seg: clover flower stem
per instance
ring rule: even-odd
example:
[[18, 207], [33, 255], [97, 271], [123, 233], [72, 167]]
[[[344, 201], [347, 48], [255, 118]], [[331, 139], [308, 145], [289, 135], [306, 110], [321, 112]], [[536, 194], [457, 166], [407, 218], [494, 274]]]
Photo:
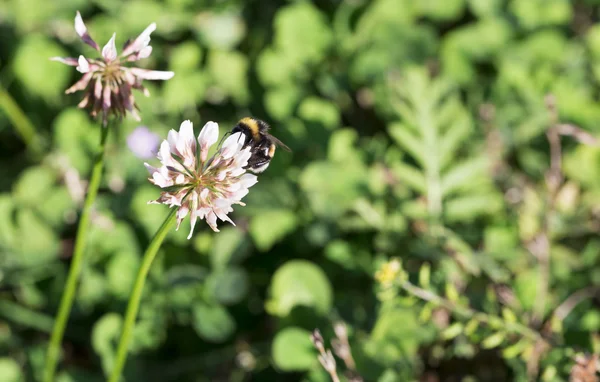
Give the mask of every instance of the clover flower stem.
[[99, 149], [93, 165], [91, 177], [80, 220], [78, 225], [73, 255], [63, 295], [60, 302], [59, 308], [52, 332], [49, 347], [46, 355], [46, 359], [44, 371], [44, 382], [53, 382], [59, 356], [61, 343], [67, 323], [73, 304], [75, 298], [78, 280], [81, 272], [85, 246], [87, 240], [92, 212], [100, 184], [104, 166], [105, 149], [108, 135], [111, 126], [100, 127], [101, 132], [101, 136]]
[[32, 122], [28, 119], [26, 115], [16, 102], [11, 96], [6, 89], [0, 86], [0, 109], [4, 111], [15, 129], [25, 143], [30, 152], [36, 155], [40, 155], [42, 151], [43, 145], [40, 136]]
[[172, 208], [169, 214], [153, 238], [144, 254], [127, 307], [125, 318], [120, 339], [118, 345], [116, 359], [110, 377], [109, 382], [118, 382], [125, 364], [129, 344], [135, 323], [145, 282], [154, 259], [166, 236], [173, 227], [176, 221], [177, 208]]

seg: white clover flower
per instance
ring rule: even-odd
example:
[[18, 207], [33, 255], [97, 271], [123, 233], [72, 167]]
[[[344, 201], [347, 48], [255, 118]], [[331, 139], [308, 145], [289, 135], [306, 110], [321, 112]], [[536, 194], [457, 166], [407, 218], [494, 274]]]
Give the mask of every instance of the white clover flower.
[[149, 46], [150, 35], [156, 28], [156, 24], [152, 22], [135, 40], [126, 42], [122, 55], [118, 55], [115, 43], [116, 33], [112, 36], [108, 43], [101, 49], [88, 32], [79, 12], [77, 12], [75, 19], [75, 30], [83, 41], [101, 53], [101, 57], [97, 59], [91, 59], [80, 55], [78, 59], [72, 58], [52, 57], [51, 60], [58, 61], [76, 68], [84, 76], [67, 90], [67, 94], [83, 90], [87, 91], [78, 106], [82, 108], [90, 107], [93, 118], [101, 111], [105, 125], [109, 114], [113, 114], [123, 118], [128, 111], [138, 122], [140, 118], [132, 89], [137, 89], [142, 91], [144, 95], [148, 96], [149, 92], [142, 84], [142, 80], [167, 80], [173, 77], [174, 73], [169, 71], [156, 71], [124, 66], [124, 64], [148, 57], [153, 49]]
[[217, 218], [235, 225], [228, 215], [234, 204], [245, 205], [240, 200], [249, 193], [248, 188], [257, 183], [257, 176], [246, 172], [245, 167], [251, 155], [249, 147], [242, 149], [246, 137], [240, 132], [229, 136], [214, 156], [208, 158], [208, 149], [216, 143], [219, 135], [217, 122], [207, 122], [196, 139], [194, 135], [192, 122], [188, 120], [181, 124], [179, 131], [171, 130], [167, 139], [162, 142], [157, 157], [163, 165], [157, 168], [145, 163], [150, 175], [149, 181], [163, 189], [160, 198], [148, 203], [155, 204], [166, 204], [172, 207], [177, 207], [177, 230], [185, 217], [190, 214], [191, 228], [188, 238], [191, 238], [197, 218], [204, 219], [215, 232], [219, 232], [217, 225]]

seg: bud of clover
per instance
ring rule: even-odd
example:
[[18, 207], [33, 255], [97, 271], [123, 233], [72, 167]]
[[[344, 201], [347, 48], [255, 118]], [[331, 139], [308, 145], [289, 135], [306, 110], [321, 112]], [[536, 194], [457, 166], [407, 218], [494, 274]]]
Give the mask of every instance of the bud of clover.
[[150, 93], [142, 84], [142, 80], [167, 80], [173, 77], [174, 73], [169, 71], [156, 71], [127, 66], [124, 64], [146, 58], [152, 53], [152, 48], [149, 44], [150, 40], [150, 35], [156, 28], [156, 24], [152, 22], [135, 40], [126, 42], [122, 53], [118, 56], [115, 41], [115, 33], [101, 51], [99, 46], [92, 38], [88, 32], [79, 12], [77, 12], [75, 19], [75, 30], [83, 41], [101, 53], [101, 58], [87, 58], [80, 54], [79, 59], [71, 58], [54, 57], [50, 60], [58, 61], [75, 67], [83, 76], [80, 80], [65, 91], [68, 94], [84, 90], [86, 94], [78, 106], [82, 108], [90, 108], [92, 117], [96, 117], [101, 111], [104, 125], [106, 125], [108, 114], [124, 117], [128, 111], [136, 120], [140, 120], [132, 89], [141, 90], [147, 97]]

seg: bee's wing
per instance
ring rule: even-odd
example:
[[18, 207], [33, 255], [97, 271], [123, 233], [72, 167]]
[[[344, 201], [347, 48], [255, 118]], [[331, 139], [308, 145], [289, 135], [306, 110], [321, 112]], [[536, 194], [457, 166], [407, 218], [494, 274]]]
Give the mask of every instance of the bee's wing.
[[276, 144], [281, 147], [285, 150], [289, 152], [293, 151], [286, 145], [278, 139], [273, 136], [269, 134], [268, 135], [269, 139], [273, 141]]

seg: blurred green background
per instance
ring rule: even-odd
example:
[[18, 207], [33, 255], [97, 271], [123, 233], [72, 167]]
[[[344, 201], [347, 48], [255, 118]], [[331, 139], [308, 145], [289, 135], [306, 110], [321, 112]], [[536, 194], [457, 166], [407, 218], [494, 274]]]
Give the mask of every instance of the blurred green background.
[[[292, 148], [293, 154], [280, 151], [232, 217], [238, 227], [221, 224], [221, 233], [214, 233], [201, 221], [192, 240], [186, 240], [189, 220], [168, 237], [148, 279], [126, 371], [126, 381], [328, 381], [329, 377], [319, 364], [308, 333], [319, 327], [329, 348], [335, 322], [346, 322], [356, 366], [365, 381], [447, 381], [568, 380], [576, 352], [599, 353], [600, 310], [596, 300], [584, 297], [558, 320], [550, 319], [558, 306], [582, 289], [591, 298], [600, 282], [600, 149], [565, 136], [562, 140], [563, 179], [554, 195], [545, 180], [551, 162], [546, 132], [558, 121], [575, 125], [593, 135], [599, 134], [600, 36], [600, 0], [330, 0], [302, 1], [3, 0], [0, 11], [0, 381], [38, 381], [43, 366], [45, 349], [68, 269], [83, 192], [100, 131], [98, 125], [76, 106], [82, 94], [64, 95], [64, 90], [81, 76], [73, 68], [47, 59], [52, 56], [96, 55], [80, 41], [73, 28], [74, 13], [79, 9], [91, 35], [102, 47], [116, 30], [118, 48], [155, 20], [158, 29], [152, 35], [153, 54], [139, 65], [177, 73], [167, 82], [146, 82], [152, 96], [136, 95], [143, 123], [128, 118], [112, 137], [78, 295], [65, 336], [59, 381], [101, 381], [113, 363], [122, 317], [143, 250], [168, 212], [165, 206], [147, 205], [160, 191], [149, 184], [143, 162], [127, 147], [127, 136], [141, 124], [162, 138], [187, 118], [199, 129], [208, 119], [219, 122], [222, 134], [241, 117], [252, 115], [272, 124], [272, 133]], [[485, 326], [408, 295], [398, 284], [386, 289], [373, 276], [392, 256], [401, 259], [409, 281], [436, 295], [500, 319]], [[505, 328], [515, 320], [552, 339], [545, 349]], [[18, 131], [36, 131], [25, 140]], [[341, 376], [345, 364], [337, 359]]]

